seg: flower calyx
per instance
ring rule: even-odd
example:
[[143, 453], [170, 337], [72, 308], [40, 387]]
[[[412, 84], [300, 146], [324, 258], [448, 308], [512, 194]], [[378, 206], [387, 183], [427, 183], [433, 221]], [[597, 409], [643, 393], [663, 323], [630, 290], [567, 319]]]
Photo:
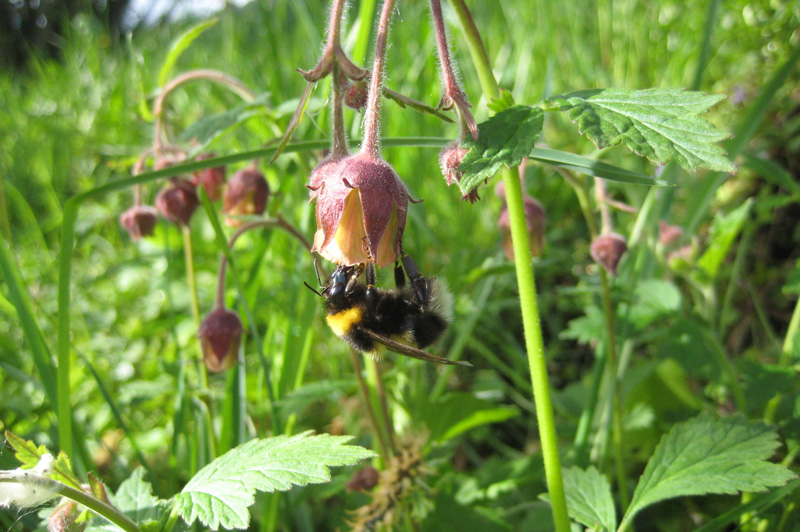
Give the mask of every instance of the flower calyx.
[[138, 240], [143, 237], [148, 237], [153, 235], [158, 221], [158, 210], [151, 206], [135, 205], [121, 214], [120, 218], [120, 222], [124, 229], [126, 230], [133, 240]]
[[173, 177], [168, 187], [161, 190], [156, 199], [156, 207], [163, 216], [177, 225], [182, 226], [187, 226], [193, 214], [199, 205], [199, 200], [195, 190], [195, 186], [187, 179], [182, 177]]
[[237, 314], [223, 307], [219, 307], [208, 315], [203, 321], [198, 332], [202, 348], [205, 365], [210, 372], [221, 372], [232, 368], [236, 363], [243, 330], [242, 322]]
[[610, 274], [616, 276], [618, 264], [627, 250], [627, 241], [622, 235], [615, 233], [606, 233], [595, 238], [590, 247], [590, 251], [592, 258]]
[[226, 224], [233, 227], [241, 225], [241, 221], [231, 216], [244, 215], [258, 215], [263, 214], [266, 208], [270, 192], [268, 184], [263, 174], [252, 166], [235, 173], [228, 182], [223, 199], [224, 212], [230, 216], [226, 218]]
[[363, 151], [339, 161], [329, 162], [319, 177], [318, 189], [312, 191], [312, 195], [316, 194], [316, 206], [317, 230], [312, 251], [317, 251], [324, 258], [340, 265], [348, 266], [371, 261], [382, 267], [393, 263], [400, 254], [402, 235], [405, 228], [409, 198], [406, 187], [391, 165], [370, 153]]

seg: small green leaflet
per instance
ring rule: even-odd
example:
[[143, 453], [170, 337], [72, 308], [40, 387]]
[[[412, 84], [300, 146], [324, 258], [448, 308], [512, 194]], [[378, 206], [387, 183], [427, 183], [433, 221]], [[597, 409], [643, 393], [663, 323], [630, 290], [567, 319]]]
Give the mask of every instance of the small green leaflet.
[[234, 449], [215, 460], [198, 472], [175, 498], [177, 513], [190, 525], [199, 520], [212, 530], [225, 529], [244, 529], [248, 527], [250, 517], [248, 507], [253, 504], [256, 491], [272, 492], [289, 490], [292, 486], [326, 482], [331, 480], [329, 467], [334, 466], [352, 465], [364, 459], [374, 457], [375, 453], [361, 447], [345, 445], [352, 438], [324, 434], [312, 436], [305, 433], [291, 437], [281, 436], [268, 439], [253, 440]]
[[740, 414], [721, 419], [714, 419], [710, 414], [704, 413], [685, 422], [676, 425], [662, 439], [648, 463], [635, 491], [630, 505], [620, 525], [623, 530], [640, 510], [659, 501], [676, 497], [709, 494], [734, 494], [738, 492], [759, 492], [771, 487], [783, 485], [796, 476], [783, 466], [767, 462], [779, 445], [775, 428], [758, 421], [749, 421]]
[[716, 130], [712, 124], [698, 116], [725, 97], [678, 89], [651, 89], [641, 90], [619, 89], [601, 89], [582, 91], [552, 98], [548, 103], [555, 105], [577, 123], [580, 132], [586, 134], [600, 149], [622, 143], [636, 153], [658, 163], [665, 163], [673, 160], [690, 172], [702, 167], [719, 171], [735, 173], [735, 166], [725, 156], [724, 150], [715, 143], [731, 136], [727, 133]]
[[[7, 442], [16, 450], [15, 457], [23, 464], [21, 469], [31, 469], [37, 466], [42, 456], [49, 453], [48, 449], [43, 445], [37, 446], [32, 442], [24, 439], [9, 431], [5, 431], [5, 435]], [[81, 489], [80, 482], [77, 478], [72, 470], [70, 460], [62, 450], [55, 458], [52, 468], [52, 473], [48, 474], [48, 477], [77, 489]]]
[[734, 241], [742, 230], [749, 216], [753, 201], [750, 199], [734, 210], [722, 216], [715, 216], [710, 230], [709, 247], [700, 258], [697, 264], [701, 268], [707, 282], [715, 278], [723, 261], [727, 255]]
[[469, 148], [459, 168], [463, 175], [459, 184], [462, 194], [466, 195], [481, 183], [480, 182], [493, 176], [504, 163], [509, 169], [518, 165], [531, 151], [542, 130], [543, 120], [543, 113], [541, 109], [527, 106], [515, 105], [498, 113], [479, 125], [479, 137], [477, 141], [469, 137], [462, 142], [462, 147]]
[[616, 511], [611, 492], [611, 488], [606, 478], [595, 468], [591, 467], [585, 471], [576, 467], [563, 470], [563, 478], [568, 510], [571, 517], [578, 522], [598, 532], [613, 532], [616, 528]]
[[[142, 529], [146, 529], [155, 525], [160, 521], [164, 513], [170, 510], [167, 502], [159, 499], [153, 495], [151, 484], [144, 480], [145, 470], [139, 466], [119, 487], [116, 493], [110, 497], [113, 505]], [[120, 527], [108, 521], [103, 517], [95, 516], [90, 522], [85, 532], [118, 532], [122, 530]]]

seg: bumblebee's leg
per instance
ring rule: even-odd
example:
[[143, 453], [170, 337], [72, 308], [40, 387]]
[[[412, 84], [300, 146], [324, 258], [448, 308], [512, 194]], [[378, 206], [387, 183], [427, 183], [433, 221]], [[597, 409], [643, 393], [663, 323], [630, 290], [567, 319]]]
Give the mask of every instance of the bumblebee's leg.
[[395, 264], [394, 274], [396, 286], [399, 290], [405, 287], [405, 273], [399, 261], [398, 260]]
[[352, 266], [347, 266], [347, 281], [345, 289], [345, 294], [351, 294], [355, 287], [357, 283], [358, 278], [361, 272], [359, 268]]
[[365, 281], [367, 285], [365, 296], [367, 306], [374, 312], [377, 308], [379, 296], [378, 290], [374, 287], [376, 279], [375, 267], [373, 262], [367, 262], [366, 265]]
[[412, 286], [418, 303], [422, 306], [426, 306], [428, 303], [428, 284], [425, 278], [420, 273], [413, 259], [408, 255], [404, 255], [402, 258], [402, 262]]

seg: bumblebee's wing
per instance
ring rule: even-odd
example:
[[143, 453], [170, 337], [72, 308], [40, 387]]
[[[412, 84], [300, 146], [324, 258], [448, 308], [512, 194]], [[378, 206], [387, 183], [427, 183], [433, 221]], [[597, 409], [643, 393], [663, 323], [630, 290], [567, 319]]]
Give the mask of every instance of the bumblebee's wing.
[[472, 367], [472, 364], [464, 361], [455, 361], [431, 354], [427, 352], [396, 341], [365, 328], [362, 330], [367, 333], [373, 340], [383, 345], [390, 350], [399, 354], [426, 361], [431, 362], [448, 365], [456, 365]]

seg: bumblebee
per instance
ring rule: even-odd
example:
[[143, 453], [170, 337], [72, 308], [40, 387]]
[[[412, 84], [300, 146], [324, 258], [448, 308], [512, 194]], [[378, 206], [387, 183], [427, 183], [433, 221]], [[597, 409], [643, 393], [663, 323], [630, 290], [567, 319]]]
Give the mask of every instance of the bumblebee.
[[[319, 292], [310, 287], [313, 291], [325, 299], [327, 314], [326, 321], [334, 333], [355, 349], [379, 359], [386, 350], [414, 358], [442, 364], [472, 366], [466, 362], [449, 360], [422, 350], [440, 338], [449, 324], [451, 316], [451, 297], [445, 288], [433, 278], [422, 277], [412, 259], [407, 255], [395, 267], [395, 289], [388, 290], [375, 287], [375, 267], [370, 262], [365, 266], [340, 266], [331, 275], [328, 281]], [[361, 273], [365, 273], [365, 283], [359, 280]], [[411, 285], [406, 285], [406, 273]]]

